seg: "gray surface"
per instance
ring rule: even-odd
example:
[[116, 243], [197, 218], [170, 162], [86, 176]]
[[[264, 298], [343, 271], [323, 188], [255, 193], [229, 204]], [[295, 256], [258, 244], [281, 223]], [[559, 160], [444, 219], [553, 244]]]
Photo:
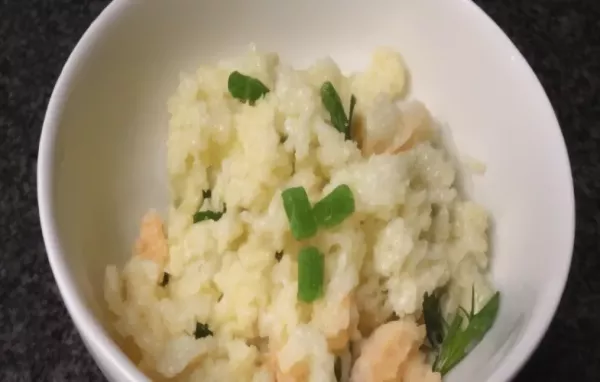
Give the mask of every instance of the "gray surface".
[[[105, 0], [0, 0], [0, 238], [0, 381], [99, 381], [103, 379], [75, 331], [61, 301], [46, 259], [39, 226], [35, 192], [35, 169], [38, 141], [45, 108], [54, 83], [70, 51], [92, 20], [109, 1]], [[598, 231], [600, 224], [600, 168], [599, 159], [600, 139], [600, 0], [564, 0], [527, 1], [523, 0], [477, 0], [479, 4], [496, 20], [522, 51], [540, 78], [558, 114], [570, 154], [575, 181], [577, 205], [577, 232], [574, 263], [567, 289], [555, 320], [541, 346], [518, 378], [517, 382], [541, 379], [548, 381], [599, 381], [600, 376], [600, 268]]]

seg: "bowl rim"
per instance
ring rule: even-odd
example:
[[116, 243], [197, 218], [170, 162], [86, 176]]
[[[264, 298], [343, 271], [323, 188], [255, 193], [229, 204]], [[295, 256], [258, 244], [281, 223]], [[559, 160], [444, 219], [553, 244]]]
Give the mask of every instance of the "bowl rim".
[[[560, 124], [553, 106], [544, 88], [536, 74], [521, 52], [497, 23], [481, 8], [471, 0], [457, 0], [466, 3], [471, 12], [475, 13], [475, 17], [482, 18], [495, 32], [498, 36], [498, 42], [505, 45], [513, 51], [512, 59], [517, 65], [521, 66], [526, 74], [531, 85], [540, 96], [539, 100], [549, 112], [555, 126], [548, 126], [548, 129], [555, 128], [561, 142], [560, 149], [556, 154], [562, 156], [566, 170], [568, 194], [565, 195], [564, 205], [565, 211], [570, 211], [564, 223], [564, 227], [569, 230], [564, 235], [569, 248], [568, 253], [561, 258], [562, 263], [555, 268], [562, 270], [560, 277], [554, 280], [546, 290], [545, 298], [538, 301], [542, 308], [538, 308], [538, 315], [531, 318], [531, 322], [527, 325], [522, 337], [511, 351], [498, 365], [486, 382], [507, 382], [512, 380], [529, 360], [544, 338], [555, 316], [566, 287], [572, 262], [574, 248], [576, 216], [574, 185], [569, 155]], [[546, 313], [541, 316], [540, 311]]]
[[[38, 152], [37, 171], [37, 196], [42, 234], [49, 262], [60, 293], [68, 312], [81, 336], [88, 341], [87, 346], [91, 347], [106, 359], [109, 364], [117, 368], [117, 374], [131, 381], [147, 381], [148, 379], [133, 363], [107, 334], [101, 324], [88, 309], [79, 294], [63, 255], [64, 251], [60, 242], [53, 206], [54, 188], [53, 176], [55, 164], [56, 141], [59, 128], [59, 121], [64, 109], [64, 101], [68, 98], [69, 89], [76, 78], [81, 59], [94, 48], [92, 42], [100, 38], [104, 31], [127, 5], [127, 0], [112, 0], [99, 14], [80, 38], [63, 67], [50, 97], [43, 123]], [[91, 348], [87, 350], [94, 355]]]
[[[38, 152], [37, 171], [37, 196], [42, 234], [52, 272], [65, 305], [77, 329], [95, 351], [115, 368], [118, 375], [130, 381], [147, 381], [148, 379], [133, 363], [107, 334], [97, 319], [88, 309], [79, 294], [64, 257], [64, 251], [60, 242], [53, 206], [56, 141], [65, 102], [69, 94], [69, 89], [74, 82], [83, 57], [95, 48], [92, 42], [99, 39], [104, 31], [128, 4], [128, 0], [112, 0], [101, 12], [84, 33], [69, 56], [59, 76], [51, 95], [43, 122]], [[561, 275], [546, 292], [544, 299], [540, 300], [542, 314], [534, 317], [514, 349], [501, 361], [489, 377], [488, 382], [504, 382], [513, 379], [529, 359], [544, 337], [555, 315], [565, 289], [572, 261], [575, 235], [575, 204], [573, 179], [567, 147], [554, 109], [544, 89], [535, 73], [522, 54], [500, 27], [494, 22], [492, 18], [471, 0], [455, 0], [475, 13], [472, 17], [479, 18], [494, 29], [494, 34], [498, 35], [499, 42], [508, 46], [514, 53], [513, 59], [527, 72], [531, 83], [542, 98], [540, 100], [551, 113], [562, 142], [560, 155], [564, 157], [568, 169], [569, 192], [565, 200], [565, 209], [572, 210], [564, 224], [566, 228], [571, 228], [566, 235], [570, 250], [568, 254], [559, 258], [562, 262], [558, 268], [563, 270]]]

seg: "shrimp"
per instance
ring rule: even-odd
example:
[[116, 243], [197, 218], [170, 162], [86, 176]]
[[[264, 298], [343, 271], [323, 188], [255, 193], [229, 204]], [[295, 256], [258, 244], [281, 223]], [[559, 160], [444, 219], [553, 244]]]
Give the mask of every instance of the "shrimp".
[[361, 131], [357, 136], [361, 138], [359, 142], [362, 152], [367, 156], [375, 154], [396, 154], [410, 149], [420, 142], [428, 139], [432, 133], [432, 119], [425, 105], [418, 101], [409, 101], [398, 106], [388, 97], [381, 95], [367, 117], [367, 124], [359, 126]]
[[341, 300], [340, 309], [345, 313], [343, 317], [343, 322], [339, 331], [336, 333], [327, 337], [328, 349], [333, 352], [339, 352], [347, 348], [350, 338], [355, 337], [358, 332], [358, 311], [352, 295], [348, 295]]
[[402, 126], [394, 138], [391, 145], [386, 149], [386, 153], [394, 154], [411, 149], [415, 145], [428, 139], [432, 133], [431, 118], [429, 112], [423, 103], [415, 101], [406, 104], [402, 108]]
[[168, 257], [168, 245], [163, 223], [159, 215], [154, 211], [149, 211], [143, 218], [141, 223], [139, 236], [135, 246], [135, 256], [138, 256], [143, 259], [152, 261], [158, 265], [162, 269]]
[[359, 321], [358, 328], [363, 336], [367, 337], [378, 327], [384, 323], [389, 315], [384, 315], [380, 312], [376, 312], [368, 310], [364, 310], [360, 312], [360, 317]]
[[305, 362], [301, 362], [297, 363], [293, 366], [287, 371], [283, 372], [279, 366], [277, 358], [277, 352], [271, 351], [268, 357], [267, 362], [267, 367], [271, 374], [274, 378], [274, 382], [304, 382], [308, 380], [308, 376], [309, 372], [307, 364]]
[[308, 381], [309, 370], [305, 363], [299, 363], [294, 365], [291, 369], [284, 373], [278, 368], [275, 381], [278, 382], [301, 382]]
[[431, 369], [430, 365], [426, 363], [424, 354], [420, 353], [416, 348], [407, 361], [403, 370], [402, 371], [403, 377], [402, 382], [441, 382], [441, 377], [440, 373], [434, 372]]
[[433, 373], [419, 356], [418, 350], [425, 337], [425, 328], [410, 321], [393, 321], [378, 327], [365, 342], [361, 350], [361, 354], [354, 364], [351, 375], [350, 382], [441, 382], [441, 376], [437, 373]]

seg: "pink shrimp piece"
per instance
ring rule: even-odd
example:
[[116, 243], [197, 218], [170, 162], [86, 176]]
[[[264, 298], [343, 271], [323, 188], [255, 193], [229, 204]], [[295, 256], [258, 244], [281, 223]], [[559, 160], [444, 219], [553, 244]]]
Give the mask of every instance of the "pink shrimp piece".
[[141, 223], [139, 236], [135, 245], [135, 255], [144, 259], [152, 261], [162, 267], [165, 263], [168, 257], [168, 245], [163, 223], [159, 215], [154, 211], [149, 211], [143, 218]]
[[267, 366], [270, 371], [272, 376], [274, 376], [274, 382], [304, 382], [308, 381], [308, 375], [309, 371], [307, 365], [303, 362], [295, 364], [292, 368], [285, 372], [282, 371], [277, 360], [276, 352], [271, 352], [268, 357]]
[[352, 295], [347, 295], [341, 302], [340, 308], [347, 312], [343, 326], [343, 328], [333, 335], [327, 337], [329, 351], [337, 353], [347, 348], [350, 339], [354, 334], [358, 332], [358, 311]]
[[375, 138], [369, 136], [368, 131], [364, 125], [360, 126], [360, 132], [358, 135], [361, 149], [364, 155], [383, 154], [395, 154], [400, 152], [409, 150], [417, 144], [430, 138], [432, 131], [432, 119], [424, 104], [417, 101], [411, 101], [400, 107], [399, 118], [395, 121], [396, 131], [383, 137]]
[[422, 366], [429, 368], [428, 373], [420, 367], [424, 360], [415, 357], [415, 352], [418, 357], [418, 350], [425, 336], [424, 326], [420, 326], [413, 322], [407, 321], [393, 321], [382, 325], [373, 332], [371, 336], [367, 339], [362, 347], [360, 356], [354, 364], [351, 375], [350, 382], [440, 382], [441, 378], [438, 373], [433, 373], [427, 365]]

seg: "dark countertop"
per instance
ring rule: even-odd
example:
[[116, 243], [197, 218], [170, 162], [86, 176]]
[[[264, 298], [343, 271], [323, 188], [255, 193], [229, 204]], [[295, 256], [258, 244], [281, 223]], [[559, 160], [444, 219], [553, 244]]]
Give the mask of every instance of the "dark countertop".
[[[83, 346], [64, 308], [46, 258], [39, 225], [36, 196], [35, 170], [39, 136], [45, 110], [54, 83], [71, 50], [90, 23], [109, 1], [102, 0], [0, 0], [0, 213], [0, 381], [105, 381]], [[551, 100], [561, 124], [571, 158], [577, 205], [577, 231], [573, 264], [567, 288], [555, 319], [540, 347], [516, 380], [522, 382], [543, 379], [547, 381], [600, 381], [600, 242], [598, 233], [600, 221], [600, 0], [594, 0], [475, 0], [513, 40], [535, 70]]]

